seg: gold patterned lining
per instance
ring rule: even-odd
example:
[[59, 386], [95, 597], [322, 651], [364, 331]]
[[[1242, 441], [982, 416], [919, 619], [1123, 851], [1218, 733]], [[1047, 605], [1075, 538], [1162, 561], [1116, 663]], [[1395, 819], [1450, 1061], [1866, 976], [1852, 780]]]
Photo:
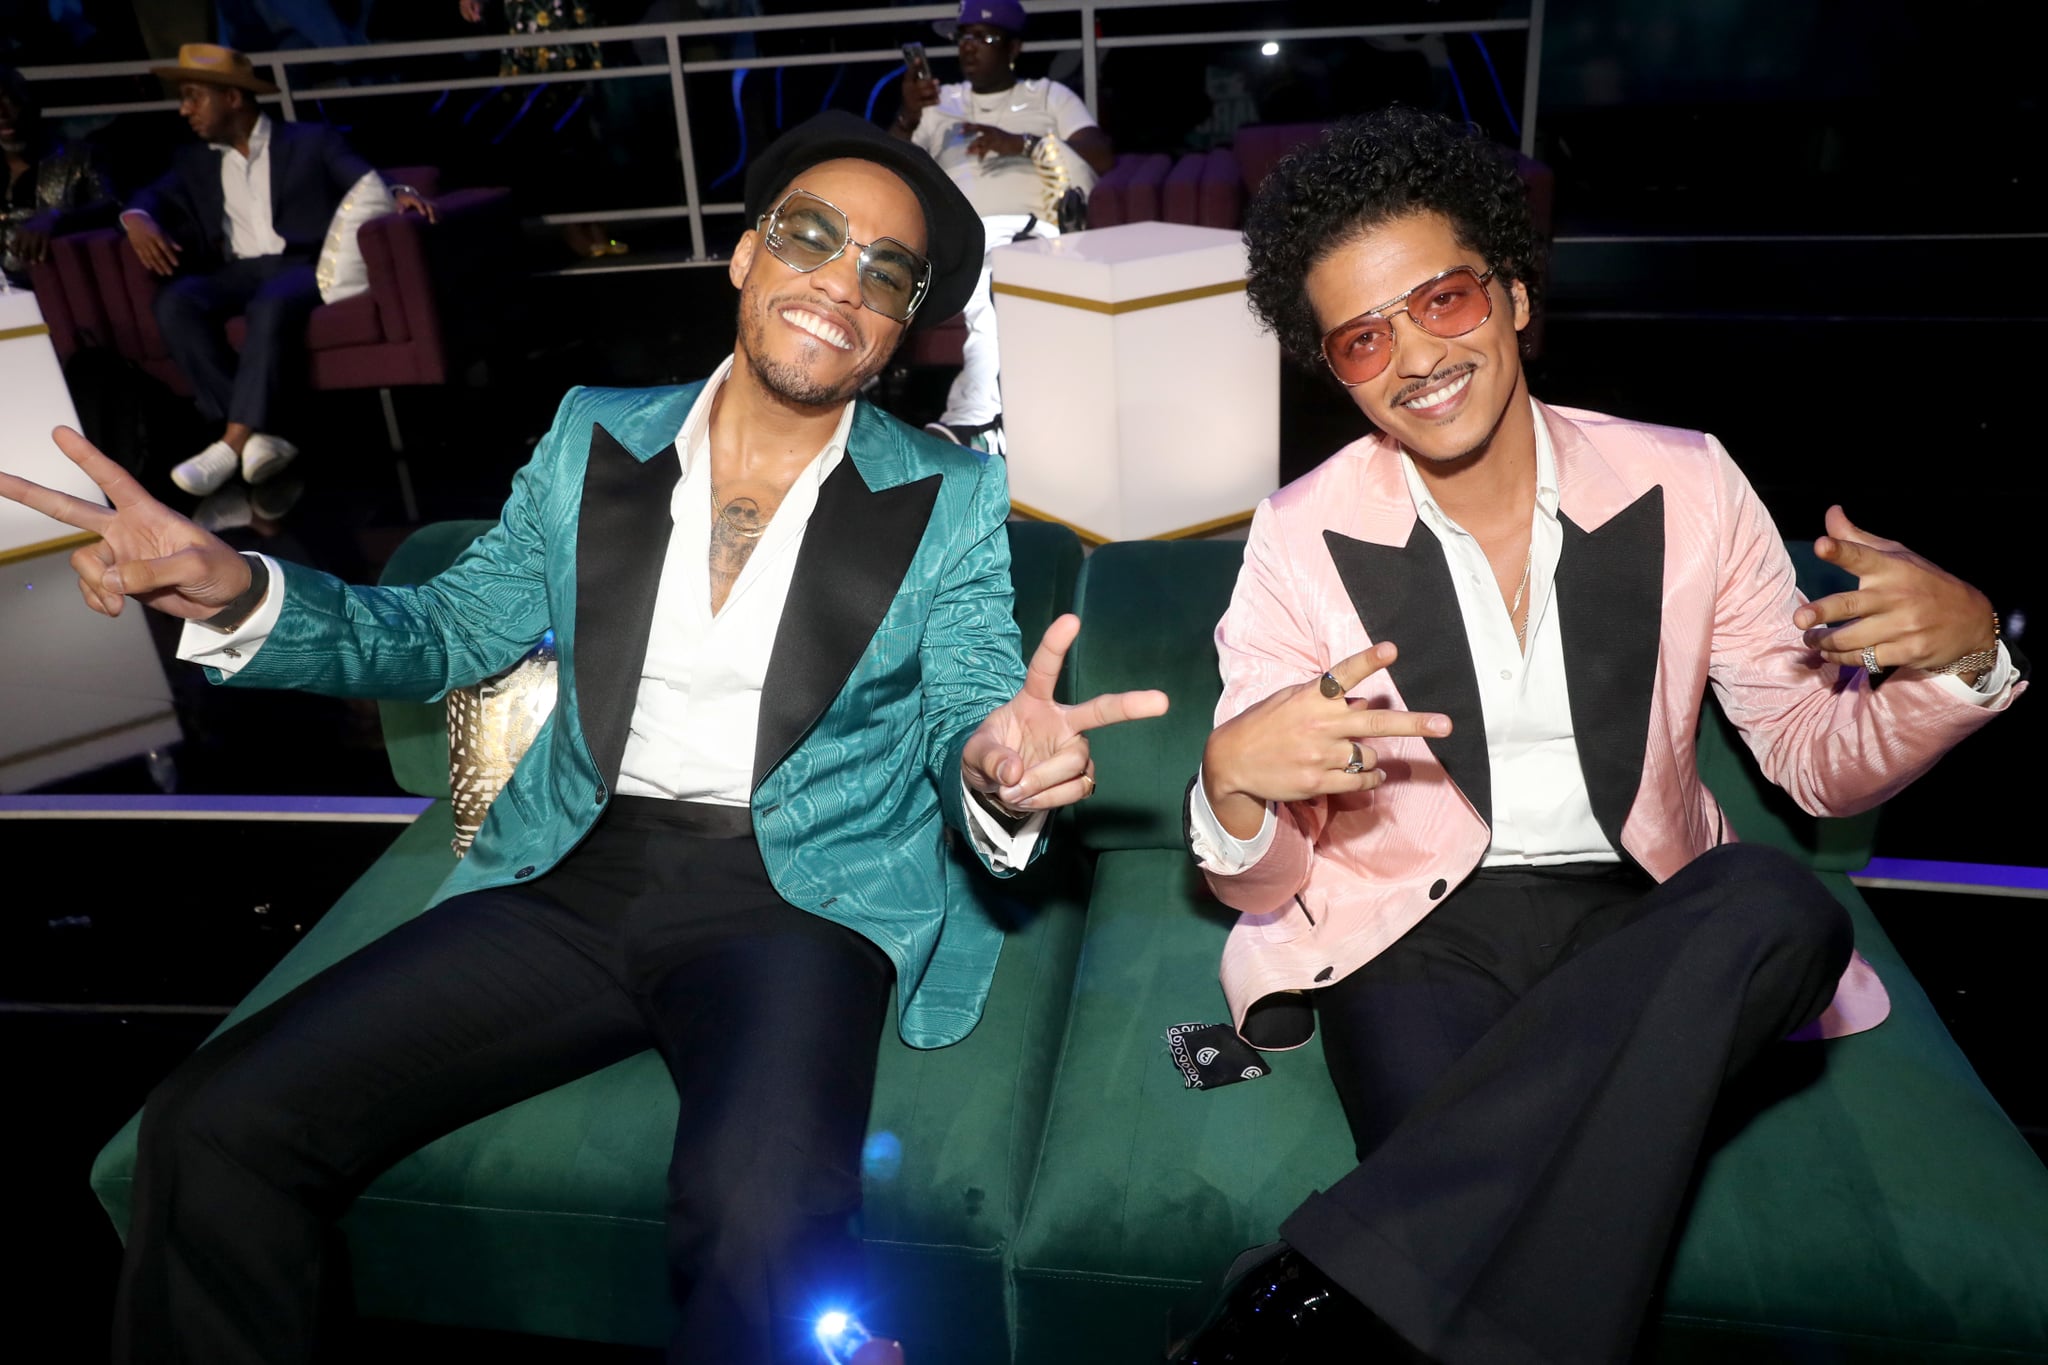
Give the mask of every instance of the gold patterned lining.
[[549, 717], [557, 701], [557, 659], [552, 643], [544, 643], [503, 673], [472, 686], [454, 689], [447, 696], [450, 783], [455, 832], [451, 845], [459, 858], [466, 854], [498, 793], [508, 784], [518, 764]]

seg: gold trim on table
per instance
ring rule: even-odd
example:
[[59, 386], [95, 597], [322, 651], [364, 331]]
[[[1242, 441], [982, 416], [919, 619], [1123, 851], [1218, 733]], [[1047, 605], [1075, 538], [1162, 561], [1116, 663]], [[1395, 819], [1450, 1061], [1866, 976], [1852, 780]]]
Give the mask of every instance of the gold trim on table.
[[43, 555], [71, 549], [97, 541], [101, 538], [95, 533], [80, 533], [9, 550], [0, 550], [0, 566]]
[[1109, 302], [1002, 282], [995, 282], [990, 286], [993, 293], [1114, 316], [1142, 310], [1246, 291], [1247, 282], [1241, 279], [1115, 302]]
[[4, 329], [0, 329], [0, 341], [19, 339], [48, 334], [50, 330], [46, 322], [32, 325]]

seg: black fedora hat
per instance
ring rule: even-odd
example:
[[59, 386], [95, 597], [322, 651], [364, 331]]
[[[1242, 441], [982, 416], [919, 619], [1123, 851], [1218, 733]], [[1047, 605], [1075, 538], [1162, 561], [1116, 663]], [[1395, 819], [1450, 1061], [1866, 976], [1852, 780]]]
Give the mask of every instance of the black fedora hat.
[[922, 327], [946, 320], [963, 310], [976, 284], [986, 250], [986, 235], [979, 216], [962, 192], [923, 149], [896, 138], [848, 111], [828, 109], [784, 133], [748, 166], [745, 183], [745, 209], [749, 227], [757, 226], [778, 195], [808, 169], [829, 160], [854, 159], [874, 162], [897, 174], [915, 193], [924, 212], [927, 237], [926, 254], [932, 265], [931, 285], [912, 323]]

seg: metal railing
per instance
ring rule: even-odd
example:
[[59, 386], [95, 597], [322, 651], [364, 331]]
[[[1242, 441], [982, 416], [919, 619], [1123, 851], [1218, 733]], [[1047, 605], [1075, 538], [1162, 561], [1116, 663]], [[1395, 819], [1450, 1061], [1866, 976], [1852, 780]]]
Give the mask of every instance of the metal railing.
[[[666, 80], [673, 106], [683, 184], [682, 202], [641, 208], [547, 213], [540, 220], [550, 224], [686, 219], [693, 259], [708, 260], [705, 217], [743, 213], [741, 202], [704, 200], [700, 185], [686, 81], [696, 75], [841, 64], [886, 63], [901, 69], [902, 53], [894, 46], [819, 53], [688, 59], [682, 55], [685, 42], [736, 39], [762, 33], [918, 26], [957, 14], [957, 5], [927, 4], [562, 30], [539, 34], [503, 34], [250, 54], [280, 92], [261, 99], [278, 106], [283, 118], [296, 121], [301, 100], [333, 101], [570, 83]], [[1156, 47], [1518, 32], [1528, 34], [1519, 127], [1522, 152], [1533, 155], [1545, 0], [1529, 0], [1527, 17], [1288, 26], [1278, 4], [1273, 26], [1100, 36], [1099, 16], [1115, 12], [1170, 8], [1194, 13], [1227, 5], [1242, 12], [1245, 0], [1033, 0], [1027, 47], [1033, 53], [1079, 52], [1083, 102], [1096, 111], [1103, 54]], [[510, 49], [660, 41], [666, 60], [630, 66], [309, 87], [292, 82], [295, 68], [346, 63], [353, 74], [375, 63], [440, 56], [496, 55]], [[162, 61], [27, 66], [22, 73], [37, 84], [147, 75]], [[43, 113], [52, 119], [175, 110], [176, 100], [139, 98], [95, 103], [47, 103]], [[1071, 36], [1051, 36], [1058, 17], [1072, 24]], [[956, 56], [954, 47], [930, 45], [930, 56]]]

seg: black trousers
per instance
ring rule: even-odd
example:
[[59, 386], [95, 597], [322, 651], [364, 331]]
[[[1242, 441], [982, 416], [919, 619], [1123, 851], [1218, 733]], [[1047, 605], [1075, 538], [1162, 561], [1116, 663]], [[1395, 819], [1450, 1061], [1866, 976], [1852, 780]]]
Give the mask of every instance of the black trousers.
[[[211, 273], [178, 276], [155, 295], [154, 314], [168, 351], [194, 387], [196, 404], [209, 420], [243, 423], [259, 431], [269, 431], [278, 395], [302, 353], [307, 318], [321, 302], [313, 264], [282, 256], [264, 256], [233, 261]], [[246, 315], [247, 333], [239, 356], [228, 343], [225, 323], [236, 315]]]
[[1328, 1065], [1354, 1134], [1361, 1164], [1330, 1189], [1312, 1196], [1283, 1224], [1281, 1236], [1430, 1357], [1454, 1365], [1619, 1363], [1630, 1357], [1693, 1177], [1718, 1096], [1738, 1072], [1779, 1043], [1826, 1008], [1852, 947], [1848, 915], [1809, 871], [1773, 850], [1731, 844], [1702, 856], [1660, 887], [1634, 869], [1584, 864], [1552, 869], [1481, 871], [1379, 958], [1322, 992], [1316, 1001]]
[[[374, 1177], [404, 1155], [461, 1124], [652, 1046], [663, 1054], [682, 1100], [668, 1181], [668, 1252], [677, 1317], [669, 1359], [732, 1365], [811, 1360], [808, 1329], [821, 1301], [860, 1297], [859, 1244], [849, 1225], [860, 1204], [860, 1161], [893, 965], [859, 934], [785, 903], [774, 892], [741, 812], [619, 796], [579, 850], [540, 882], [453, 898], [356, 953], [200, 1049], [148, 1098], [142, 1118], [133, 1216], [116, 1306], [116, 1365], [292, 1365], [326, 1359], [350, 1314], [335, 1222]], [[736, 819], [738, 838], [705, 834]]]

